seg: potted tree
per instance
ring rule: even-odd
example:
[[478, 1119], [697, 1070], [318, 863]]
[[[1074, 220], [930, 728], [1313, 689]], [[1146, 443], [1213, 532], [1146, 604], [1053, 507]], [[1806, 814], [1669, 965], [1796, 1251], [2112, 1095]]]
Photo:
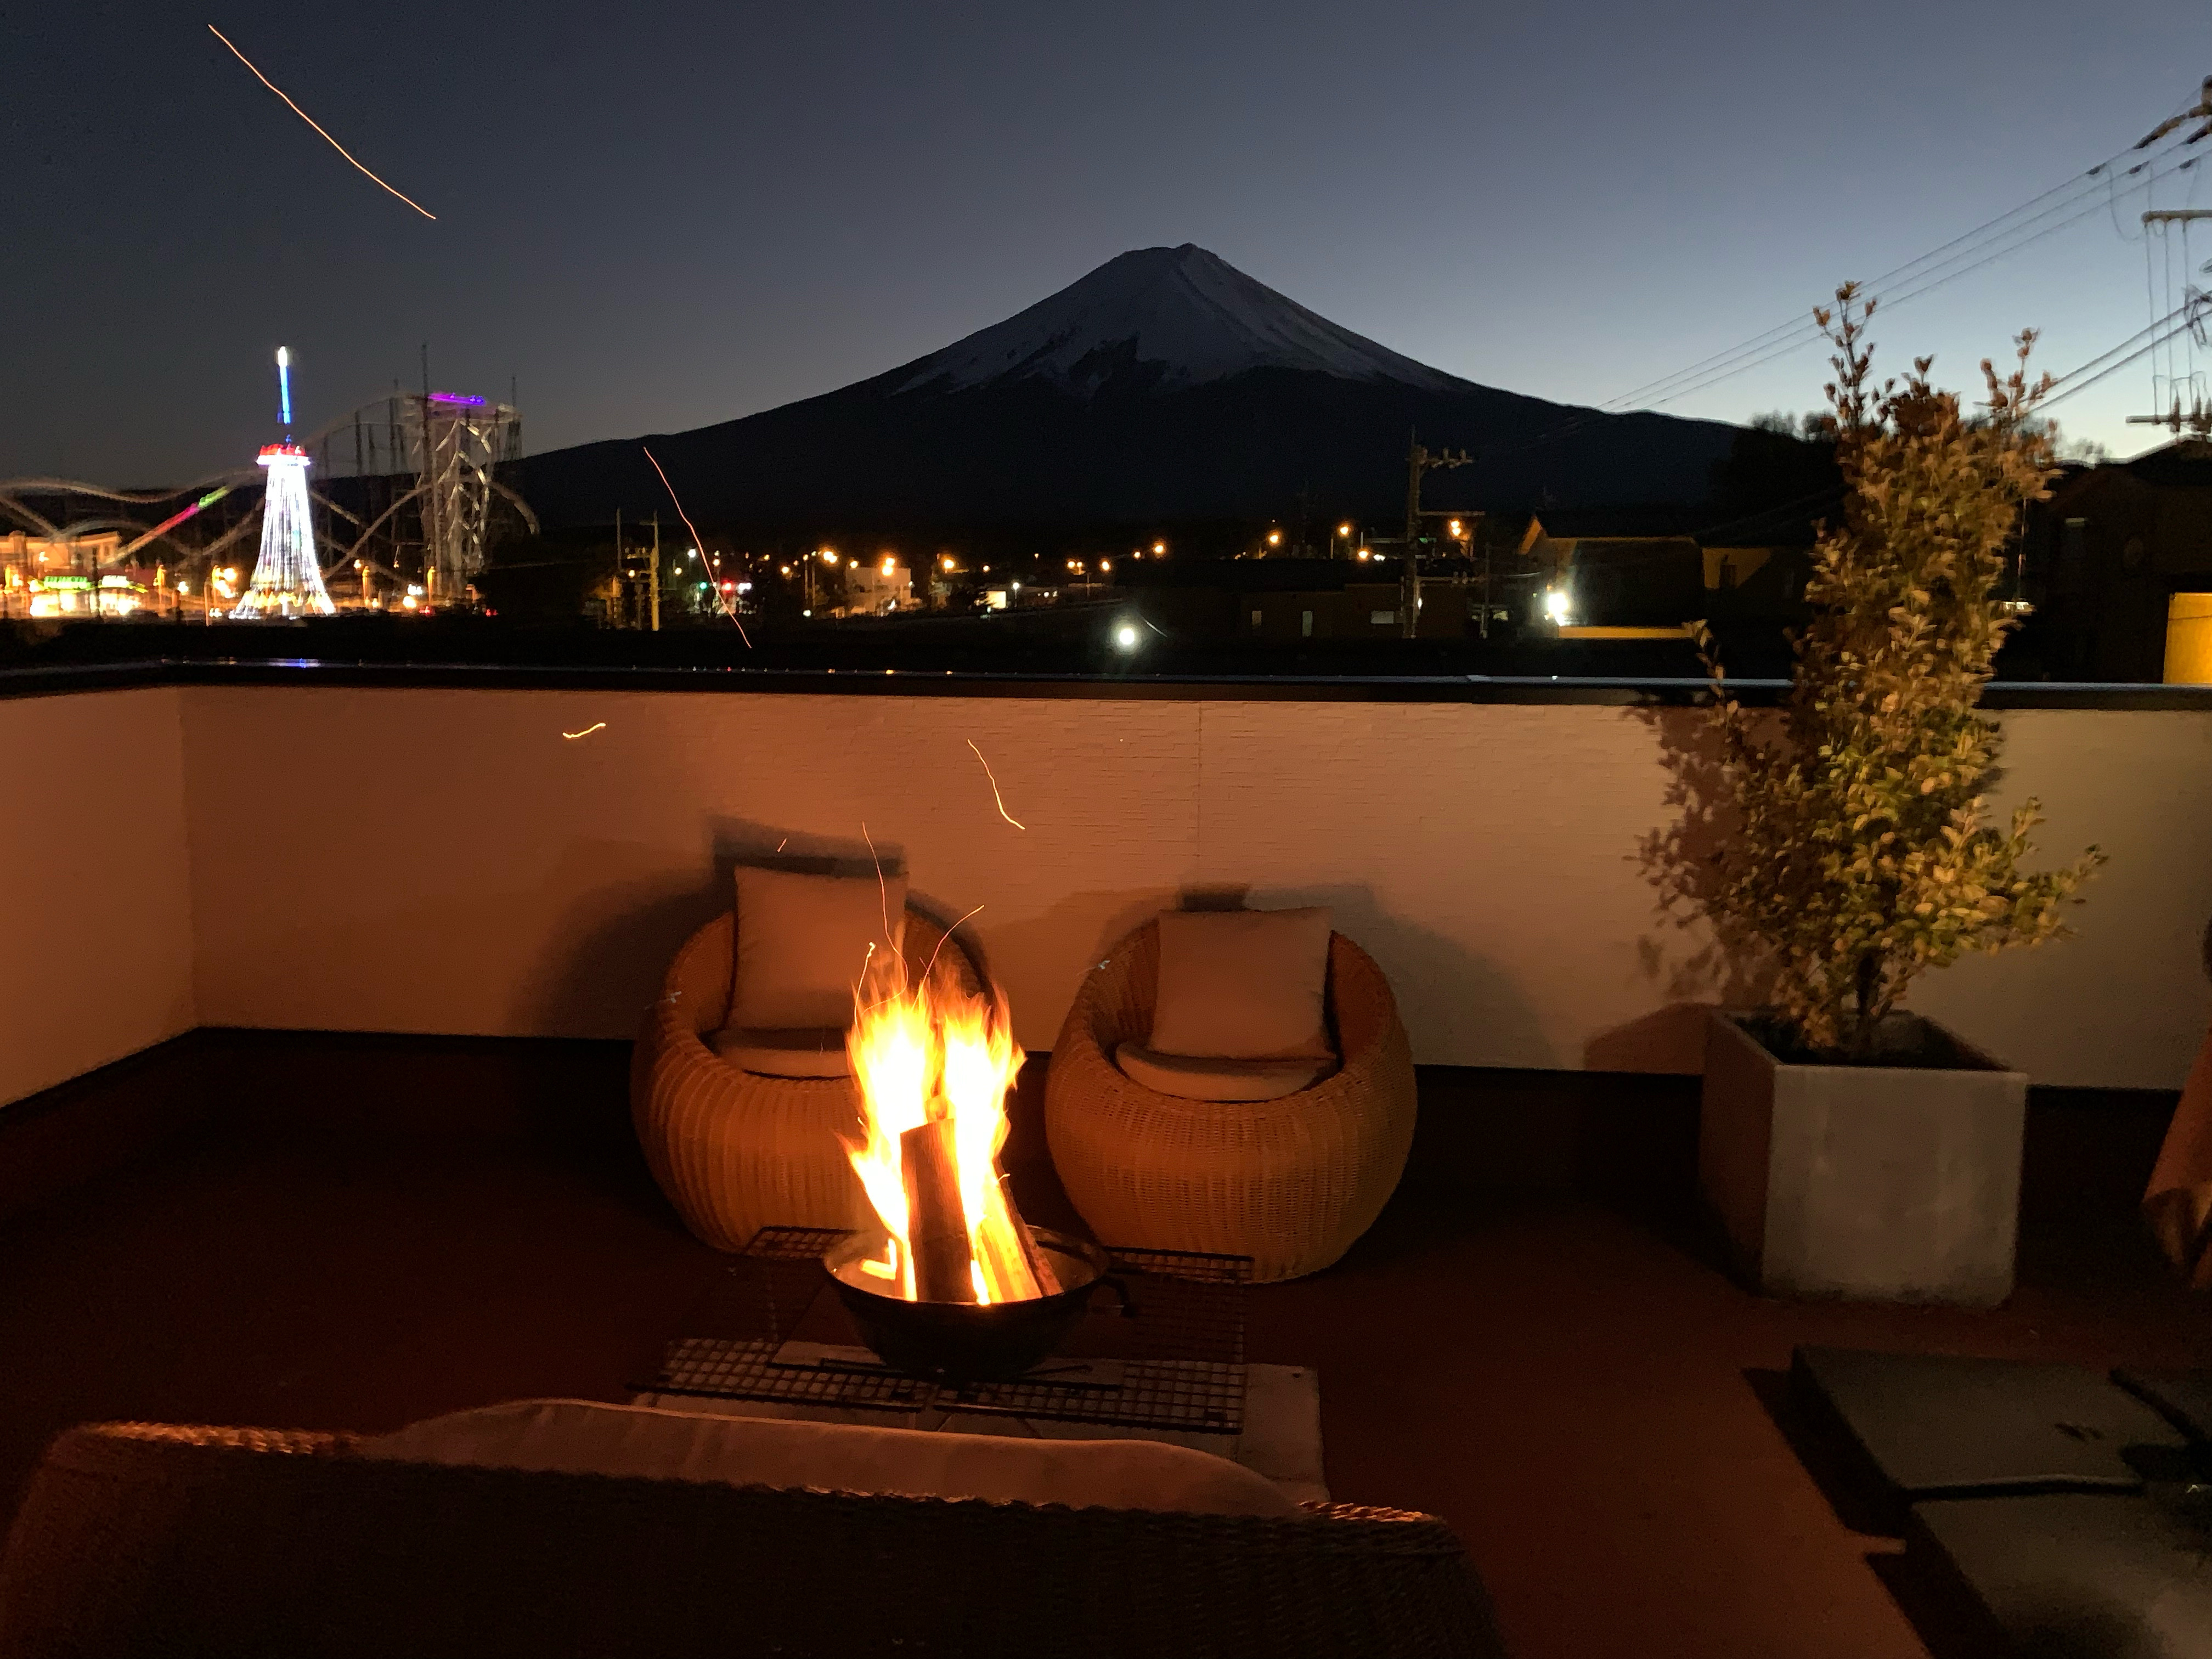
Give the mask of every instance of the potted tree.
[[2052, 464], [2046, 423], [2028, 419], [2051, 384], [2027, 377], [2033, 333], [2021, 334], [2013, 372], [2002, 378], [1985, 360], [1986, 409], [1969, 417], [1956, 394], [1932, 386], [1925, 357], [1900, 381], [1874, 382], [1866, 327], [1875, 306], [1847, 284], [1814, 318], [1836, 349], [1827, 397], [1844, 495], [1841, 519], [1820, 526], [1805, 595], [1813, 617], [1796, 640], [1793, 681], [1778, 719], [1749, 712], [1729, 694], [1710, 633], [1698, 630], [1713, 690], [1703, 792], [1680, 790], [1710, 846], [1680, 826], [1652, 844], [1663, 901], [1701, 914], [1733, 962], [1758, 964], [1766, 985], [1764, 1007], [1714, 1013], [1707, 1038], [1699, 1152], [1701, 1184], [1744, 1271], [1769, 1292], [1991, 1304], [2011, 1291], [2027, 1079], [1899, 1004], [1916, 977], [1967, 953], [2042, 943], [2063, 933], [2061, 910], [2103, 859], [2095, 848], [2063, 868], [2028, 871], [2035, 802], [1992, 823], [1983, 793], [1995, 779], [2000, 731], [1976, 706], [2014, 614], [1995, 593], [2023, 503], [2044, 498]]

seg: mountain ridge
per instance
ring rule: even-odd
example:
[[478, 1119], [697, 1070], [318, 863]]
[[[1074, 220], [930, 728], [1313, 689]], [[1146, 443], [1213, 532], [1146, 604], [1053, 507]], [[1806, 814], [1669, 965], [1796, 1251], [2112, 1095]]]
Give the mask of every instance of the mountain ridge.
[[668, 495], [641, 448], [648, 441], [696, 520], [715, 528], [817, 535], [840, 527], [902, 534], [990, 524], [1281, 517], [1300, 496], [1323, 514], [1385, 524], [1401, 513], [1407, 440], [1478, 451], [1476, 465], [1431, 480], [1431, 503], [1453, 507], [1701, 501], [1736, 428], [1654, 414], [1611, 415], [1483, 386], [1423, 364], [1321, 317], [1194, 244], [1126, 252], [1016, 315], [866, 380], [767, 410], [701, 428], [550, 451], [517, 463], [517, 483], [548, 527], [580, 526], [668, 507]]

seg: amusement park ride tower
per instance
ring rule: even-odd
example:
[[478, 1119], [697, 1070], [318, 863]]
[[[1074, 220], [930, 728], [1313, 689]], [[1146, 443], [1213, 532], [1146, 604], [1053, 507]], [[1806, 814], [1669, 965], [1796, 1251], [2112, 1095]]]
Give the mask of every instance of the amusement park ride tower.
[[280, 416], [285, 430], [283, 441], [262, 447], [257, 461], [267, 472], [259, 550], [247, 590], [230, 615], [235, 619], [329, 616], [336, 611], [321, 577], [312, 523], [307, 473], [311, 460], [307, 451], [291, 441], [288, 349], [280, 346], [276, 355], [280, 386]]
[[421, 460], [420, 483], [424, 581], [428, 605], [442, 610], [468, 604], [470, 585], [483, 567], [496, 465], [519, 453], [519, 418], [514, 408], [476, 396], [426, 391], [418, 401], [410, 397], [412, 447]]

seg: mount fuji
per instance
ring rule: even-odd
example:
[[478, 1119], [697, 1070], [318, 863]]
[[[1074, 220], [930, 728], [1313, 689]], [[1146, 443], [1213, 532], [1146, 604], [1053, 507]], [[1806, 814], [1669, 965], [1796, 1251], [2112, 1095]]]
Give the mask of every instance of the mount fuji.
[[[1614, 416], [1487, 387], [1416, 362], [1322, 317], [1193, 244], [1127, 252], [1020, 313], [922, 357], [844, 388], [727, 422], [647, 439], [701, 524], [761, 532], [916, 533], [988, 528], [1285, 516], [1302, 495], [1322, 514], [1384, 522], [1401, 513], [1407, 438], [1476, 452], [1476, 465], [1431, 479], [1431, 505], [1499, 507], [1695, 501], [1707, 495], [1711, 465], [1727, 453], [1735, 428], [1647, 413]], [[635, 441], [610, 441], [541, 453], [519, 464], [519, 486], [548, 527], [576, 526], [668, 507], [667, 496]]]

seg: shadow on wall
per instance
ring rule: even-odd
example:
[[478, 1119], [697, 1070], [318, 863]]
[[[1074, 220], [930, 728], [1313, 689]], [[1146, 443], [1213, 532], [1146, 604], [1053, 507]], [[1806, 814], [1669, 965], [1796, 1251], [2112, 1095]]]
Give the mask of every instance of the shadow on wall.
[[961, 933], [974, 950], [976, 932], [988, 939], [988, 952], [975, 951], [986, 974], [1008, 989], [1018, 1036], [1026, 1048], [1041, 1053], [1049, 1048], [1082, 979], [1122, 938], [1162, 911], [1177, 907], [1177, 895], [1161, 890], [1092, 890], [1073, 893], [1034, 915], [994, 923], [988, 908]]
[[[669, 866], [662, 850], [625, 843], [579, 842], [556, 863], [552, 884], [569, 896], [551, 937], [555, 940], [542, 971], [527, 980], [515, 1012], [519, 1024], [536, 1034], [566, 1036], [627, 1037], [635, 1036], [678, 949], [695, 931], [733, 906], [734, 872], [741, 863], [811, 873], [898, 875], [906, 868], [902, 845], [884, 840], [871, 849], [865, 840], [727, 818], [710, 820], [707, 830], [708, 875]], [[959, 915], [916, 894], [917, 907], [947, 923]], [[648, 872], [609, 881], [608, 872], [654, 866]], [[970, 929], [962, 933], [973, 950]]]
[[1559, 1066], [1562, 1057], [1513, 976], [1504, 967], [1467, 948], [1462, 942], [1380, 908], [1371, 889], [1362, 884], [1270, 889], [1255, 899], [1245, 884], [1212, 884], [1183, 890], [1182, 908], [1286, 908], [1322, 904], [1332, 909], [1334, 927], [1372, 956], [1388, 978], [1419, 1063], [1433, 1062], [1441, 1054], [1480, 1051], [1487, 1066], [1540, 1067]]
[[1582, 1064], [1592, 1070], [1685, 1073], [1702, 1072], [1706, 1011], [1712, 1006], [1754, 1006], [1765, 1000], [1767, 976], [1713, 937], [1703, 903], [1718, 880], [1715, 856], [1734, 829], [1718, 738], [1705, 709], [1644, 705], [1624, 711], [1623, 717], [1643, 726], [1652, 737], [1668, 779], [1663, 800], [1678, 816], [1647, 832], [1632, 851], [1653, 890], [1653, 927], [1635, 943], [1640, 970], [1662, 1006], [1589, 1039]]

